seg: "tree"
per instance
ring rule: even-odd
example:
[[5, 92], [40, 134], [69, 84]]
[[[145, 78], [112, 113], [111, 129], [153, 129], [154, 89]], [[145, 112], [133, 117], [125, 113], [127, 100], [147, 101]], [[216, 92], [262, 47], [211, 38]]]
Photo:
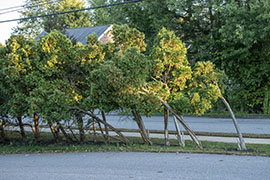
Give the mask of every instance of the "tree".
[[244, 107], [250, 112], [264, 112], [265, 114], [269, 113], [269, 79], [268, 77], [270, 64], [268, 60], [269, 54], [269, 28], [264, 25], [270, 22], [267, 13], [270, 9], [269, 1], [249, 1], [246, 5], [246, 3], [233, 2], [229, 4], [222, 11], [225, 17], [224, 25], [219, 30], [221, 40], [223, 41], [218, 42], [218, 46], [223, 48], [218, 51], [217, 55], [213, 60], [223, 68], [233, 83], [233, 88], [237, 89], [240, 96], [245, 102]]
[[[5, 119], [8, 115], [8, 105], [7, 105], [9, 97], [8, 92], [6, 87], [8, 87], [5, 80], [5, 74], [4, 76], [2, 69], [3, 71], [3, 65], [4, 64], [0, 63], [0, 136], [2, 140], [6, 140], [7, 138], [4, 131]], [[5, 55], [5, 52], [4, 47], [0, 42], [0, 61], [1, 63], [2, 59]]]
[[[127, 17], [127, 14], [123, 11], [122, 6], [119, 6], [115, 7], [109, 7], [96, 9], [90, 12], [91, 21], [92, 21], [94, 25], [100, 25], [119, 24], [126, 24], [128, 21], [126, 17]], [[94, 7], [108, 5], [114, 3], [118, 3], [123, 1], [120, 0], [88, 0], [88, 3], [90, 7]]]
[[[25, 20], [21, 20], [18, 27], [14, 31], [15, 33], [22, 34], [29, 37], [34, 37], [39, 34], [43, 31], [49, 32], [52, 30], [57, 30], [61, 31], [65, 29], [71, 28], [75, 28], [91, 26], [92, 24], [90, 20], [89, 13], [84, 11], [79, 11], [81, 12], [70, 13], [59, 15], [50, 16], [42, 18], [37, 18]], [[26, 0], [27, 7], [21, 12], [21, 17], [24, 18], [46, 14], [49, 14], [58, 12], [74, 10], [83, 8], [85, 4], [85, 0], [63, 0], [58, 2], [43, 0]]]
[[[163, 98], [166, 103], [178, 100], [184, 98], [183, 91], [185, 89], [187, 80], [191, 78], [191, 68], [187, 60], [186, 55], [186, 50], [185, 45], [180, 39], [176, 37], [174, 33], [163, 28], [158, 34], [154, 42], [154, 45], [151, 51], [151, 58], [154, 63], [153, 70], [153, 77], [152, 75], [153, 82], [150, 82], [149, 85], [152, 88], [156, 89], [159, 96]], [[169, 111], [165, 106], [164, 111], [165, 145], [169, 145], [168, 134], [168, 123]]]
[[88, 80], [90, 91], [86, 100], [91, 107], [100, 109], [102, 111], [108, 112], [119, 109], [130, 109], [133, 113], [134, 118], [140, 128], [143, 139], [146, 143], [151, 144], [151, 142], [147, 136], [140, 113], [144, 113], [146, 108], [142, 108], [141, 101], [143, 98], [139, 90], [148, 75], [148, 69], [149, 65], [148, 59], [140, 52], [145, 50], [146, 45], [144, 42], [144, 35], [138, 31], [125, 25], [123, 26], [119, 26], [115, 25], [113, 30], [114, 44], [107, 44], [104, 48], [104, 61], [102, 62], [90, 71], [90, 75]]
[[[163, 26], [174, 31], [177, 27], [178, 21], [178, 17], [175, 11], [171, 11], [168, 7], [167, 0], [159, 1], [144, 0], [142, 2], [125, 5], [123, 5], [116, 7], [105, 8], [96, 10], [93, 11], [92, 18], [93, 23], [98, 25], [109, 24], [128, 24], [130, 27], [135, 28], [144, 33], [146, 37], [146, 41], [150, 48], [152, 46], [152, 42], [155, 36]], [[120, 2], [125, 2], [122, 0], [112, 0], [106, 1], [88, 0], [90, 6], [105, 5]]]
[[31, 112], [38, 112], [46, 121], [49, 125], [53, 134], [58, 141], [59, 137], [55, 131], [53, 126], [55, 123], [62, 132], [65, 135], [66, 139], [71, 141], [71, 139], [65, 131], [60, 122], [63, 120], [66, 122], [70, 121], [71, 115], [68, 107], [78, 99], [78, 95], [76, 89], [72, 89], [69, 80], [69, 76], [71, 73], [74, 61], [73, 57], [72, 44], [70, 40], [66, 36], [61, 33], [56, 31], [52, 31], [52, 32], [45, 36], [40, 38], [40, 39], [37, 43], [37, 51], [39, 58], [38, 64], [35, 72], [37, 76], [35, 78], [39, 80], [36, 87], [31, 93], [29, 99], [30, 108]]
[[[98, 97], [92, 97], [90, 89], [91, 89], [91, 82], [89, 79], [90, 73], [102, 63], [103, 63], [106, 54], [105, 47], [100, 43], [95, 35], [90, 35], [85, 46], [84, 46], [79, 43], [73, 47], [75, 54], [75, 58], [72, 75], [71, 73], [70, 77], [70, 81], [73, 89], [76, 89], [80, 95], [80, 99], [75, 105], [81, 109], [84, 109], [88, 111], [94, 111], [94, 109], [103, 109], [102, 112], [105, 110], [102, 108], [97, 106], [96, 101]], [[85, 138], [84, 137], [82, 114], [80, 113], [76, 113], [77, 121], [79, 125], [80, 135], [80, 140], [83, 142]], [[102, 113], [105, 121], [106, 121], [104, 112]], [[95, 125], [93, 125], [93, 126], [95, 130]], [[108, 136], [108, 131], [106, 131], [106, 132]], [[108, 140], [107, 136], [105, 140]], [[105, 125], [105, 126], [107, 130], [107, 126]]]
[[4, 84], [4, 88], [9, 87], [5, 90], [1, 91], [11, 96], [5, 104], [5, 108], [10, 115], [17, 119], [20, 127], [20, 131], [23, 139], [27, 138], [26, 137], [23, 126], [22, 117], [23, 116], [28, 113], [29, 105], [27, 101], [27, 97], [28, 97], [31, 91], [35, 87], [35, 83], [32, 81], [33, 75], [33, 71], [38, 60], [34, 42], [33, 40], [29, 40], [25, 38], [21, 35], [17, 36], [11, 36], [6, 43], [6, 47], [1, 49], [2, 53], [1, 54], [1, 74], [5, 77]]
[[269, 11], [269, 2], [264, 0], [262, 1], [257, 0], [247, 1], [238, 0], [214, 1], [190, 0], [176, 1], [170, 0], [168, 3], [170, 10], [176, 10], [180, 16], [178, 27], [176, 30], [177, 34], [182, 36], [183, 41], [187, 42], [188, 46], [188, 58], [192, 65], [201, 60], [211, 60], [219, 68], [224, 70], [230, 80], [226, 94], [232, 102], [234, 108], [240, 111], [257, 112], [263, 112], [267, 113], [269, 110], [269, 88], [267, 79], [265, 75], [270, 73], [268, 71], [267, 54], [268, 50], [269, 28], [265, 27], [268, 22], [267, 12]]
[[213, 103], [216, 103], [219, 98], [220, 98], [230, 113], [233, 123], [238, 134], [239, 140], [239, 149], [244, 151], [247, 150], [244, 140], [237, 121], [233, 112], [228, 102], [222, 94], [224, 91], [224, 73], [218, 71], [210, 61], [205, 62], [197, 62], [194, 67], [193, 72], [193, 78], [189, 84], [189, 88], [188, 93], [190, 97], [191, 104], [193, 108], [191, 111], [198, 115], [203, 114], [207, 110], [211, 108]]

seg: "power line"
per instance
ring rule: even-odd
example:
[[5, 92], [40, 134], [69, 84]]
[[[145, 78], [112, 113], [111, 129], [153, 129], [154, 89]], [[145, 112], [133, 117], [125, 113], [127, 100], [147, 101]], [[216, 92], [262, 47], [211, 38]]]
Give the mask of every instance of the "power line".
[[143, 1], [144, 0], [130, 0], [132, 1], [127, 1], [119, 3], [117, 3], [106, 5], [99, 6], [87, 8], [79, 9], [70, 11], [66, 11], [54, 13], [41, 15], [24, 18], [21, 18], [8, 20], [0, 21], [0, 23], [5, 23], [9, 22], [25, 20], [38, 18], [51, 16], [65, 14], [69, 13], [73, 13], [83, 11], [97, 9], [109, 7], [117, 6], [126, 4], [135, 3]]
[[[23, 10], [25, 8], [31, 8], [35, 7], [42, 6], [50, 4], [55, 3], [62, 1], [63, 0], [54, 0], [56, 1], [52, 1], [44, 3], [37, 3], [39, 4], [29, 6], [25, 5], [11, 7], [2, 9], [0, 9], [0, 11], [4, 11], [6, 12], [4, 12], [0, 13], [0, 15], [7, 14], [12, 12], [16, 12], [20, 10]], [[9, 11], [5, 11], [6, 10], [9, 10]], [[13, 9], [11, 10], [9, 9]]]
[[15, 6], [11, 7], [5, 8], [0, 9], [0, 11], [2, 11], [18, 8], [28, 8], [35, 7], [40, 5], [54, 3], [54, 2], [63, 1], [61, 0], [56, 0], [52, 1], [40, 2], [35, 5], [30, 5], [28, 6], [27, 4]]

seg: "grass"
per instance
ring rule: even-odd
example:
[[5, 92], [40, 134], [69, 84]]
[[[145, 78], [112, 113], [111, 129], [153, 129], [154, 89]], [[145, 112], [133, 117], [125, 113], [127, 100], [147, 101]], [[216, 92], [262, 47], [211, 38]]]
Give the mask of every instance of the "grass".
[[83, 144], [76, 143], [68, 143], [64, 141], [58, 143], [54, 142], [50, 133], [41, 133], [41, 137], [42, 141], [38, 142], [34, 141], [33, 135], [27, 132], [28, 141], [22, 142], [18, 134], [11, 131], [7, 133], [10, 140], [3, 142], [0, 141], [0, 154], [28, 153], [55, 153], [78, 152], [106, 152], [110, 151], [117, 152], [158, 152], [187, 153], [207, 153], [220, 154], [243, 155], [270, 156], [270, 145], [247, 144], [248, 151], [242, 152], [237, 150], [237, 144], [233, 143], [228, 143], [212, 142], [202, 141], [203, 149], [198, 148], [194, 143], [190, 141], [186, 141], [186, 146], [187, 147], [183, 148], [178, 145], [176, 140], [170, 140], [170, 146], [164, 146], [164, 139], [151, 139], [154, 145], [151, 146], [143, 144], [141, 138], [132, 137], [128, 138], [130, 142], [128, 145], [118, 142], [120, 141], [112, 140], [111, 144], [106, 144], [101, 136], [97, 136], [96, 142], [94, 142], [93, 137], [88, 136], [87, 143]]

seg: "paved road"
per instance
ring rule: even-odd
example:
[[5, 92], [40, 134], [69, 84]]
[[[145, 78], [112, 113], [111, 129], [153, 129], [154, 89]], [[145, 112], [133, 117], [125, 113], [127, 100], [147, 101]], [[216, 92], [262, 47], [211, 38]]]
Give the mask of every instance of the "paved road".
[[[229, 118], [215, 118], [195, 117], [184, 117], [184, 119], [191, 128], [191, 129], [195, 131], [210, 132], [219, 132], [234, 133], [236, 132], [231, 119]], [[270, 134], [270, 119], [237, 119], [242, 133], [267, 134]], [[133, 121], [131, 117], [111, 115], [108, 115], [107, 118], [109, 123], [113, 125], [113, 126], [117, 128], [138, 129], [137, 124]], [[143, 116], [144, 123], [146, 128], [152, 130], [162, 130], [164, 127], [163, 116], [153, 116], [149, 118]], [[173, 119], [174, 118], [170, 117], [169, 122], [169, 130], [175, 130]]]
[[178, 179], [185, 180], [252, 180], [256, 179], [261, 180], [270, 180], [270, 175], [269, 171], [270, 167], [270, 157], [264, 157], [235, 156], [219, 155], [197, 154], [156, 153], [127, 153], [108, 152], [104, 153], [77, 153], [57, 154], [5, 155], [0, 155], [0, 180], [96, 180], [104, 179], [107, 180], [122, 180], [135, 179], [141, 180], [158, 179], [163, 180], [170, 179], [174, 180]]

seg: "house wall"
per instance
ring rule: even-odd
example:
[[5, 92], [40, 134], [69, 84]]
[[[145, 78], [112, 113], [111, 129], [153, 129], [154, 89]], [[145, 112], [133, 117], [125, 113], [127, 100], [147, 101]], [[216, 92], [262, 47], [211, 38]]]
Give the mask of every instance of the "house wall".
[[111, 30], [107, 32], [99, 41], [103, 44], [107, 43], [108, 42], [114, 43], [112, 42], [114, 42], [113, 39], [112, 31]]

